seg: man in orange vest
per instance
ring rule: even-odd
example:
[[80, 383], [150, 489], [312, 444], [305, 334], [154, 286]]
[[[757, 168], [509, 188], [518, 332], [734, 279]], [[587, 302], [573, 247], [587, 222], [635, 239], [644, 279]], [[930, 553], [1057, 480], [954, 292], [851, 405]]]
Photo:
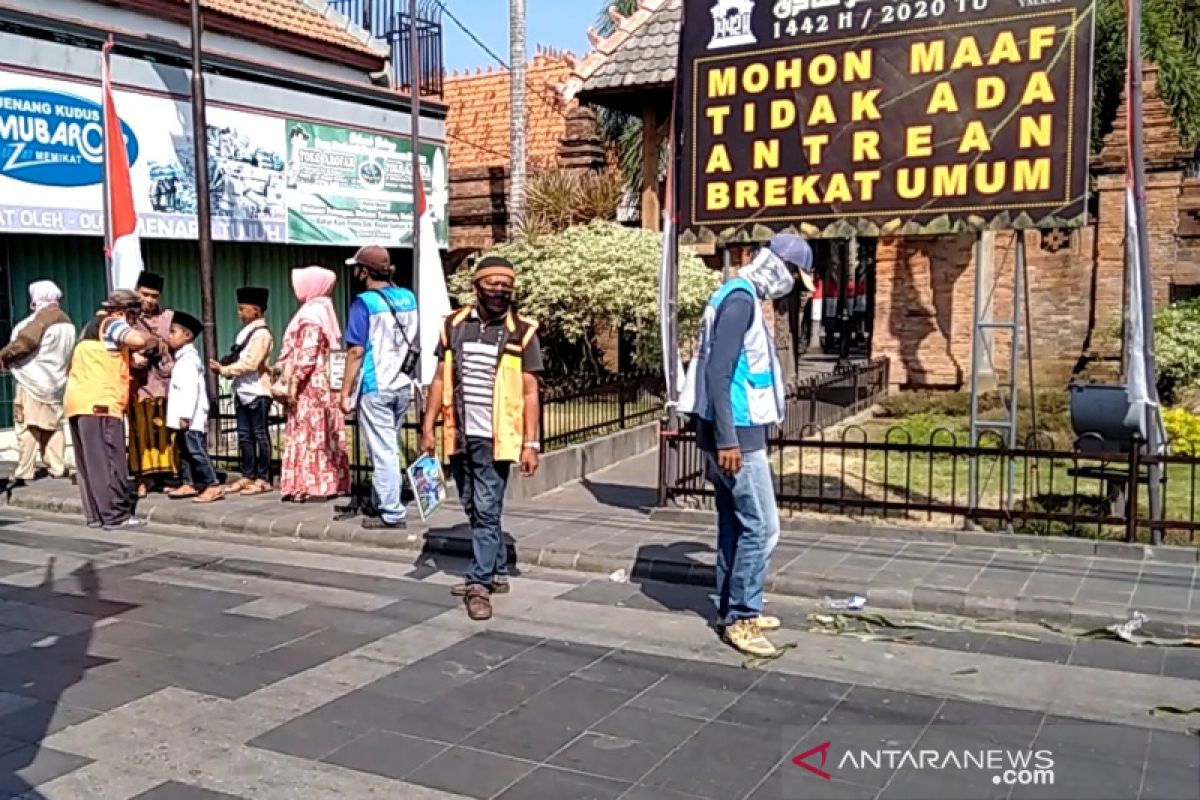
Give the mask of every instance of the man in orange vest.
[[480, 622], [492, 617], [491, 595], [509, 591], [507, 553], [501, 526], [503, 501], [511, 465], [518, 462], [522, 475], [532, 476], [538, 468], [540, 411], [539, 374], [543, 368], [536, 323], [517, 314], [512, 305], [516, 273], [510, 261], [491, 255], [478, 262], [473, 280], [478, 302], [445, 318], [436, 357], [441, 365], [430, 387], [428, 408], [424, 419], [422, 447], [430, 455], [436, 454], [435, 425], [440, 415], [443, 420], [444, 445], [473, 534], [473, 557], [464, 583], [452, 588], [452, 594], [463, 597], [469, 617]]
[[145, 522], [135, 516], [136, 497], [130, 483], [124, 421], [130, 394], [130, 364], [132, 354], [157, 346], [159, 340], [146, 330], [134, 327], [141, 309], [140, 298], [131, 290], [116, 290], [106, 298], [97, 317], [88, 325], [73, 352], [68, 377], [64, 404], [73, 442], [84, 511], [88, 526], [114, 530], [144, 527]]

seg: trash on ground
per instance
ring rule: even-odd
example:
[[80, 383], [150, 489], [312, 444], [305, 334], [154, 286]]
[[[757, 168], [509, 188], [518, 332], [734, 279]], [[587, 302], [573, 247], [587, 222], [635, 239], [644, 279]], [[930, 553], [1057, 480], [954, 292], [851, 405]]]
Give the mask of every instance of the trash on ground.
[[1113, 629], [1129, 623], [1122, 623], [1112, 626], [1088, 629], [1075, 629], [1058, 625], [1042, 620], [1041, 626], [1056, 633], [1077, 638], [1100, 639], [1125, 642], [1139, 646], [1174, 647], [1200, 647], [1200, 638], [1193, 637], [1189, 638], [1165, 637], [1133, 633], [1124, 636]]
[[616, 583], [629, 583], [628, 573], [626, 569], [622, 568], [610, 573], [609, 580]]
[[913, 642], [913, 635], [904, 631], [926, 631], [960, 633], [964, 632], [1003, 637], [1035, 642], [1040, 641], [1033, 636], [985, 627], [973, 620], [963, 620], [956, 625], [941, 625], [924, 621], [895, 619], [876, 612], [858, 612], [860, 613], [810, 614], [807, 619], [810, 625], [809, 632], [855, 638], [864, 642], [882, 641], [903, 642]]
[[1125, 623], [1116, 623], [1106, 628], [1118, 638], [1125, 641], [1132, 641], [1133, 637], [1145, 624], [1148, 620], [1147, 616], [1141, 612], [1134, 610]]
[[1159, 705], [1151, 709], [1150, 714], [1155, 717], [1164, 717], [1187, 716], [1200, 714], [1200, 706], [1184, 707], [1169, 705]]
[[980, 671], [978, 667], [967, 667], [953, 671], [952, 675], [956, 677], [968, 676], [978, 674]]
[[770, 656], [749, 656], [744, 659], [742, 663], [742, 668], [747, 669], [751, 669], [760, 668], [778, 659], [788, 651], [797, 647], [797, 643], [788, 643], [777, 646], [775, 654]]
[[844, 610], [859, 611], [866, 607], [868, 601], [867, 597], [857, 594], [853, 594], [846, 598], [837, 598], [825, 597], [822, 603], [822, 608], [826, 610]]

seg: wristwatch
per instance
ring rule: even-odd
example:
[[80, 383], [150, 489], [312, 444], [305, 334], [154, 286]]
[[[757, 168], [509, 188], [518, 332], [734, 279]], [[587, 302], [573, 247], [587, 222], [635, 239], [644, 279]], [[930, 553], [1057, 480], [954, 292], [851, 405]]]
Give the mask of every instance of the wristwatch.
[[540, 442], [536, 441], [528, 441], [524, 443], [524, 447], [533, 451], [537, 452], [541, 452], [541, 446]]

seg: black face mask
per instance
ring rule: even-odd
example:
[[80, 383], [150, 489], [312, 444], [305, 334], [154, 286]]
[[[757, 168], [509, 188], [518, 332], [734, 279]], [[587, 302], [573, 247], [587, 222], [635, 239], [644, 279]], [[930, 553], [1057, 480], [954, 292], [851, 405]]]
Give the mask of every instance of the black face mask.
[[490, 313], [496, 316], [505, 314], [511, 306], [513, 298], [513, 294], [511, 290], [501, 290], [479, 289], [478, 293], [481, 305]]

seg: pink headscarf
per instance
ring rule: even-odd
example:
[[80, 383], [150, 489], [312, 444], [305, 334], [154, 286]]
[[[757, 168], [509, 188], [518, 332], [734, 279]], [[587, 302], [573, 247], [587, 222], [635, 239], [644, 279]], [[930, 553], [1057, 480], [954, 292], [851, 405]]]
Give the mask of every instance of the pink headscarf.
[[292, 275], [292, 284], [297, 298], [303, 304], [290, 321], [284, 336], [285, 346], [280, 355], [280, 361], [285, 360], [290, 354], [290, 347], [285, 343], [291, 341], [291, 334], [307, 323], [319, 326], [328, 339], [331, 347], [339, 347], [341, 338], [341, 331], [331, 297], [337, 278], [335, 272], [316, 266], [294, 269]]

